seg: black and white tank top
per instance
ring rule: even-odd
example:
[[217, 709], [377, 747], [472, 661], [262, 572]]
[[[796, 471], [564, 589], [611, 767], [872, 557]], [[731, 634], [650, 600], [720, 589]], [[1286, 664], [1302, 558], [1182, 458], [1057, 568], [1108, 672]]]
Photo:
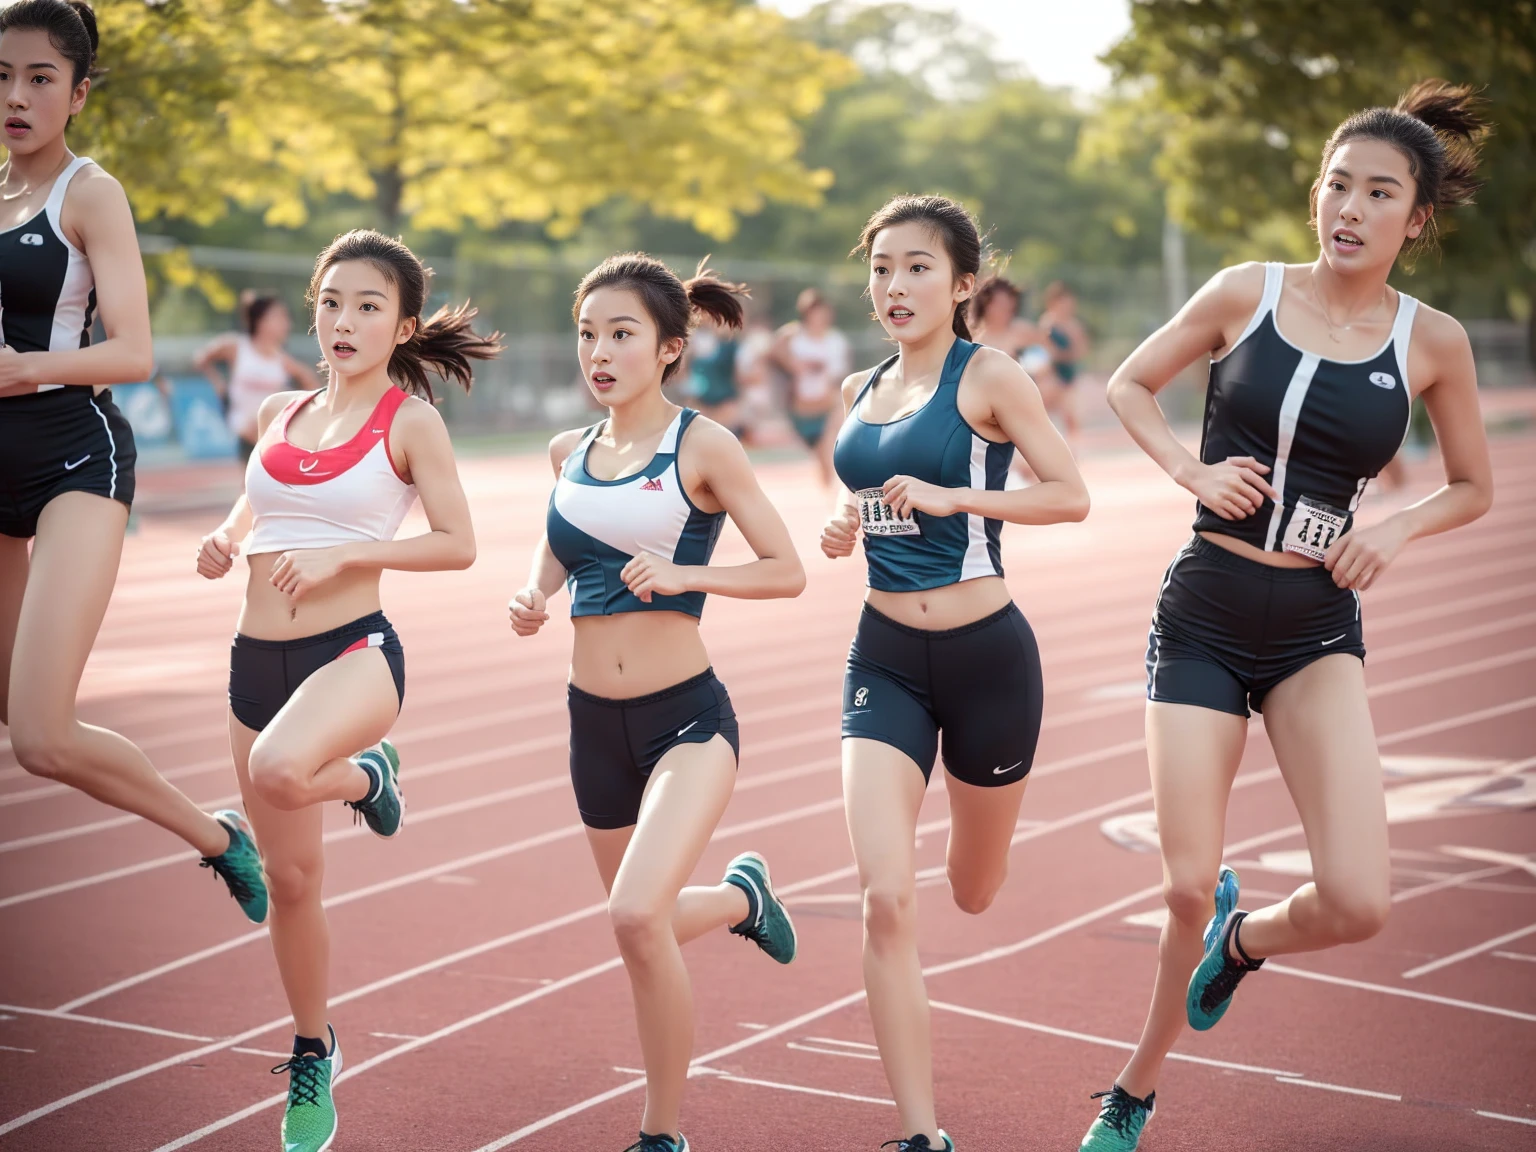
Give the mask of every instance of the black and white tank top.
[[1267, 479], [1284, 498], [1279, 504], [1267, 499], [1257, 512], [1241, 520], [1226, 520], [1199, 504], [1193, 529], [1235, 537], [1265, 551], [1293, 551], [1319, 560], [1331, 543], [1348, 530], [1367, 484], [1396, 454], [1406, 437], [1411, 405], [1407, 371], [1409, 344], [1418, 301], [1400, 292], [1395, 323], [1383, 347], [1363, 360], [1331, 360], [1295, 347], [1279, 331], [1276, 318], [1285, 265], [1266, 264], [1263, 296], [1255, 314], [1229, 353], [1211, 364], [1205, 407], [1200, 459], [1210, 465], [1232, 456], [1250, 456], [1272, 468]]
[[[61, 213], [67, 189], [74, 176], [91, 160], [77, 156], [56, 178], [43, 209], [26, 222], [0, 233], [0, 342], [21, 352], [70, 350], [88, 346], [96, 304], [94, 280], [86, 255], [67, 240], [61, 225]], [[60, 387], [46, 384], [38, 390]]]

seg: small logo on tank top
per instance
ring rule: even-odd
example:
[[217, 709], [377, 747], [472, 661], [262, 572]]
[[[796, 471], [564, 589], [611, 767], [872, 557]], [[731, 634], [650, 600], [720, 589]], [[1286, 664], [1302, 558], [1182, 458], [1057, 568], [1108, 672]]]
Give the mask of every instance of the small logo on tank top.
[[1369, 376], [1370, 382], [1379, 387], [1386, 389], [1391, 389], [1395, 387], [1397, 382], [1394, 376], [1388, 373], [1382, 372], [1372, 372]]
[[659, 492], [664, 490], [660, 477], [653, 477], [645, 481], [640, 487], [640, 491], [655, 491]]
[[41, 234], [31, 233], [25, 233], [20, 238], [20, 244], [28, 246], [42, 246], [45, 240]]
[[[313, 474], [315, 469], [319, 465], [320, 461], [317, 457], [306, 461], [301, 461], [298, 466], [300, 472], [306, 475]], [[321, 476], [329, 475], [328, 471], [327, 473], [320, 473]]]

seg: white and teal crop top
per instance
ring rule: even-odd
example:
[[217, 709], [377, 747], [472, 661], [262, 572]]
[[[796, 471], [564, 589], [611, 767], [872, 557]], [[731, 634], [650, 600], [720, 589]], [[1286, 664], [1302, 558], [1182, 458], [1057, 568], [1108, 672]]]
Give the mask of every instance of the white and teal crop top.
[[640, 601], [619, 578], [623, 567], [642, 550], [684, 566], [708, 564], [723, 526], [725, 513], [706, 513], [696, 507], [685, 492], [677, 462], [684, 433], [698, 412], [684, 408], [664, 433], [655, 455], [639, 473], [614, 480], [598, 480], [587, 471], [587, 450], [604, 424], [593, 425], [563, 463], [548, 507], [546, 530], [550, 550], [566, 570], [573, 616], [604, 615], [643, 611], [680, 611], [699, 618], [706, 597], [702, 591], [671, 596], [653, 595], [650, 603]]

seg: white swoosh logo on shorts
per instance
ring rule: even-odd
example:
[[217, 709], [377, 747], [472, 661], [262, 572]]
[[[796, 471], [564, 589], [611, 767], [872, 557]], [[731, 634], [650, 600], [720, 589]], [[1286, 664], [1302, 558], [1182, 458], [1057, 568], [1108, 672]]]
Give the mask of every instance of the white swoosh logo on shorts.
[[1322, 641], [1321, 646], [1328, 646], [1348, 636], [1348, 633], [1344, 633], [1329, 640]]
[[90, 459], [92, 454], [89, 453], [72, 463], [68, 462], [63, 463], [66, 471], [72, 471], [80, 466]]
[[1005, 774], [1022, 765], [1023, 761], [1022, 760], [1007, 768], [998, 767], [993, 769], [993, 774]]
[[698, 721], [694, 721], [678, 731], [677, 735], [680, 736], [684, 734], [698, 723]]

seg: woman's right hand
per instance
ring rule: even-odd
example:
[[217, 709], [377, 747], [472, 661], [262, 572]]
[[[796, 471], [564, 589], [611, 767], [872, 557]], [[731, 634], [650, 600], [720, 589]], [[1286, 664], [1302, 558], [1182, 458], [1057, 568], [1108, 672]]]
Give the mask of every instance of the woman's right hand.
[[512, 628], [517, 636], [526, 637], [534, 635], [549, 618], [549, 614], [546, 610], [546, 597], [540, 589], [532, 587], [523, 589], [514, 595], [509, 604], [509, 615]]
[[1281, 502], [1280, 494], [1263, 478], [1272, 469], [1251, 457], [1235, 456], [1215, 464], [1199, 466], [1186, 486], [1198, 499], [1202, 505], [1226, 520], [1240, 520], [1258, 511], [1266, 497], [1276, 502]]
[[198, 574], [207, 579], [217, 579], [227, 575], [232, 568], [234, 557], [239, 554], [239, 542], [231, 542], [224, 529], [219, 529], [203, 537], [197, 557], [196, 565]]
[[856, 545], [860, 522], [857, 508], [852, 505], [844, 505], [826, 524], [821, 534], [820, 545], [823, 552], [827, 557], [834, 559], [851, 555]]

